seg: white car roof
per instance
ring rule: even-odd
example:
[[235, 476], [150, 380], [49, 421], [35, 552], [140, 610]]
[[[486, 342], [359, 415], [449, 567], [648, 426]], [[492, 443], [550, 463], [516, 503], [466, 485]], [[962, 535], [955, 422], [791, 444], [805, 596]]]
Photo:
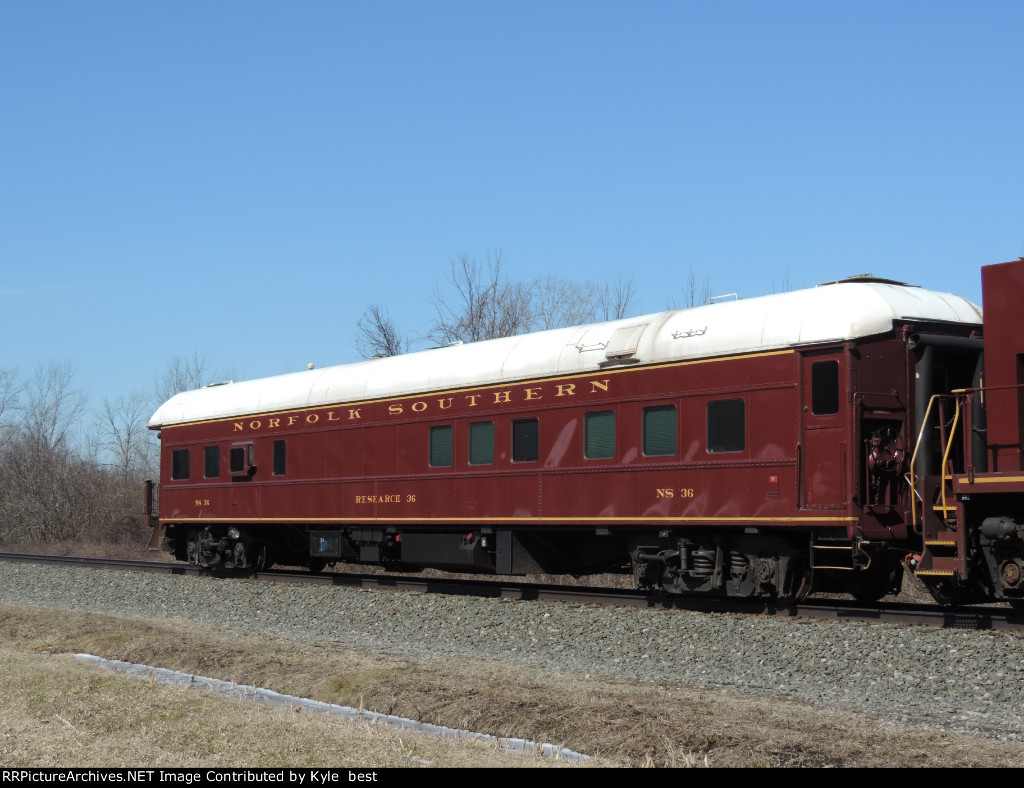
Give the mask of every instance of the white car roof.
[[845, 281], [798, 291], [720, 303], [583, 326], [558, 329], [208, 387], [178, 394], [159, 408], [149, 421], [150, 428], [254, 414], [397, 397], [414, 394], [588, 372], [618, 363], [653, 364], [767, 351], [878, 335], [892, 330], [894, 320], [980, 324], [983, 316], [980, 307], [959, 296], [894, 283]]

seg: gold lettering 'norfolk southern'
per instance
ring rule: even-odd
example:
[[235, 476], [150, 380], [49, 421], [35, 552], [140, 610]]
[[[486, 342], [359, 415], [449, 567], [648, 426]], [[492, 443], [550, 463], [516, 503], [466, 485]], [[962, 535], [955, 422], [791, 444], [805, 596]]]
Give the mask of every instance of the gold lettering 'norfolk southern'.
[[325, 426], [359, 422], [379, 417], [383, 420], [392, 417], [439, 413], [460, 405], [465, 408], [514, 406], [520, 403], [538, 403], [546, 400], [563, 402], [565, 398], [609, 393], [609, 378], [570, 383], [533, 384], [522, 388], [500, 388], [469, 393], [447, 394], [423, 397], [412, 397], [387, 403], [365, 403], [356, 407], [340, 406], [304, 411], [231, 420], [233, 433], [249, 433], [291, 428], [312, 427], [317, 428]]

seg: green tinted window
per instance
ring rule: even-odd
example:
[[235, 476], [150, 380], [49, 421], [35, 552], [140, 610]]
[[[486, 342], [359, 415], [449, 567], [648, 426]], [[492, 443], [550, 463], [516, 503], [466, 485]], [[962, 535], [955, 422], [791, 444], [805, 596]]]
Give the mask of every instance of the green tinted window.
[[494, 423], [489, 421], [469, 424], [469, 464], [473, 465], [492, 464], [494, 460]]
[[615, 436], [615, 411], [602, 411], [585, 414], [585, 455], [586, 459], [610, 458], [615, 456], [616, 443]]
[[643, 408], [643, 454], [647, 456], [658, 456], [675, 455], [677, 447], [677, 410], [675, 405], [663, 405]]
[[449, 425], [431, 427], [430, 434], [430, 467], [450, 467], [453, 463], [453, 428]]

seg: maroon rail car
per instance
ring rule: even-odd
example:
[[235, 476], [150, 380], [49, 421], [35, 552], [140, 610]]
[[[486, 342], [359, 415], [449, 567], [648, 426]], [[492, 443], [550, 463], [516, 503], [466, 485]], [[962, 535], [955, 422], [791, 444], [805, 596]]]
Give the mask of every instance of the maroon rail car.
[[167, 402], [149, 423], [161, 433], [160, 511], [154, 541], [184, 560], [210, 567], [255, 568], [274, 562], [314, 568], [339, 560], [505, 574], [631, 571], [640, 586], [676, 591], [794, 599], [812, 590], [844, 590], [868, 599], [898, 590], [907, 553], [925, 556], [918, 502], [908, 475], [912, 455], [918, 480], [930, 480], [948, 459], [942, 437], [921, 429], [932, 395], [977, 387], [982, 346], [980, 310], [963, 299], [885, 280], [861, 277], [801, 291], [440, 349], [186, 392]]

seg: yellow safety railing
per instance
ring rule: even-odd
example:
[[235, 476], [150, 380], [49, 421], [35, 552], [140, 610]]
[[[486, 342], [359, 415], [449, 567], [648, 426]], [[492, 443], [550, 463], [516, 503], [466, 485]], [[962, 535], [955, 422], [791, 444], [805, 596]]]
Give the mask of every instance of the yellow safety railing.
[[948, 460], [954, 441], [960, 417], [961, 405], [961, 398], [958, 391], [953, 393], [957, 395], [955, 400], [956, 406], [953, 424], [950, 430], [949, 436], [943, 456], [942, 467], [942, 477], [941, 494], [943, 517], [944, 519], [948, 510], [946, 494], [946, 484], [947, 480], [952, 481], [952, 476], [951, 472], [947, 477]]
[[928, 426], [930, 416], [934, 404], [937, 400], [951, 396], [955, 398], [956, 409], [953, 424], [949, 434], [943, 454], [942, 467], [942, 478], [941, 499], [944, 518], [947, 510], [946, 482], [952, 479], [952, 475], [947, 473], [948, 461], [956, 435], [956, 431], [959, 423], [961, 407], [961, 399], [958, 395], [962, 394], [964, 390], [955, 390], [950, 394], [935, 394], [930, 398], [910, 463], [908, 478], [911, 488], [912, 526], [918, 526], [917, 507], [917, 478], [914, 470], [917, 456], [923, 441], [923, 437]]
[[916, 508], [917, 492], [917, 480], [914, 470], [918, 452], [922, 444], [924, 435], [928, 424], [933, 405], [942, 395], [936, 394], [930, 398], [921, 426], [911, 459], [908, 479], [911, 490], [912, 520], [912, 524], [915, 528], [918, 524]]

